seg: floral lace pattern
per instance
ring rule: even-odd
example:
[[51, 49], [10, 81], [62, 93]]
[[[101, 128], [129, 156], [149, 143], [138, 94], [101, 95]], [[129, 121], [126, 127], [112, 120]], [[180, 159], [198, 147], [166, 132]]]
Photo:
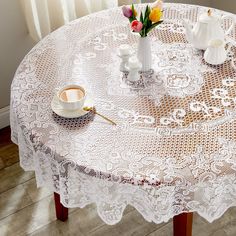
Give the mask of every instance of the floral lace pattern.
[[[203, 7], [178, 4], [165, 4], [165, 21], [151, 33], [153, 53], [153, 72], [142, 75], [139, 83], [128, 83], [126, 74], [119, 71], [120, 60], [117, 56], [117, 48], [124, 43], [129, 43], [136, 52], [138, 37], [129, 31], [128, 25], [119, 8], [112, 9], [87, 16], [66, 25], [48, 36], [33, 48], [22, 62], [17, 71], [11, 87], [11, 118], [12, 140], [19, 145], [20, 163], [25, 170], [35, 170], [37, 186], [45, 186], [60, 194], [62, 203], [68, 207], [83, 207], [91, 203], [96, 203], [98, 214], [108, 224], [114, 224], [120, 221], [124, 210], [128, 204], [134, 206], [146, 220], [161, 223], [182, 212], [197, 212], [210, 222], [218, 218], [231, 206], [236, 206], [236, 89], [236, 74], [228, 59], [222, 66], [208, 66], [202, 58], [202, 52], [194, 49], [186, 42], [184, 29], [180, 19], [187, 18], [194, 22], [198, 14], [208, 9]], [[114, 120], [119, 125], [113, 126], [91, 113], [77, 119], [68, 119], [60, 117], [52, 112], [50, 105], [56, 89], [69, 83], [78, 84], [84, 86], [98, 111]], [[236, 46], [233, 46], [229, 58], [235, 57]], [[223, 15], [227, 13], [216, 10], [218, 14]], [[231, 34], [231, 40], [235, 42], [235, 35]], [[223, 25], [227, 28], [228, 22]]]
[[145, 77], [143, 86], [138, 86], [136, 87], [130, 86], [121, 74], [119, 70], [114, 70], [114, 64], [118, 64], [121, 62], [115, 53], [112, 57], [113, 63], [105, 67], [109, 75], [108, 80], [108, 93], [112, 95], [134, 96], [134, 94], [138, 92], [139, 97], [143, 95], [148, 96], [153, 99], [156, 105], [160, 105], [162, 98], [166, 95], [174, 96], [183, 98], [200, 92], [204, 82], [203, 73], [212, 72], [213, 68], [203, 63], [202, 58], [203, 57], [202, 52], [194, 49], [190, 44], [182, 43], [163, 43], [160, 41], [154, 39], [152, 44], [153, 64], [153, 69], [155, 72], [151, 77]]

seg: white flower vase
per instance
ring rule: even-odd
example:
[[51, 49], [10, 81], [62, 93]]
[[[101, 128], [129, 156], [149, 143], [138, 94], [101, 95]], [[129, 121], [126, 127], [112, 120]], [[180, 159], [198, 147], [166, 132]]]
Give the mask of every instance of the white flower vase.
[[138, 49], [138, 58], [141, 63], [142, 63], [142, 67], [141, 71], [144, 72], [146, 72], [152, 69], [152, 62], [151, 45], [150, 39], [147, 35], [147, 37], [141, 37], [139, 38]]

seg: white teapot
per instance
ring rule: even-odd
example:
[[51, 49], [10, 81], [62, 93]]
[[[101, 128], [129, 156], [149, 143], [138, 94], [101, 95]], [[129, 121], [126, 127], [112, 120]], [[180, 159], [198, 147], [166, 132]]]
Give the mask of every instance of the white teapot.
[[[203, 50], [206, 50], [209, 44], [210, 40], [216, 39], [225, 40], [225, 36], [227, 35], [233, 30], [235, 25], [235, 21], [233, 16], [226, 16], [220, 17], [212, 14], [211, 10], [207, 10], [209, 11], [200, 15], [198, 20], [194, 27], [190, 26], [192, 25], [187, 22], [189, 21], [184, 20], [184, 25], [186, 29], [186, 37], [189, 42], [192, 43], [195, 48]], [[225, 33], [221, 26], [222, 21], [226, 19], [231, 19], [232, 23], [228, 30]]]

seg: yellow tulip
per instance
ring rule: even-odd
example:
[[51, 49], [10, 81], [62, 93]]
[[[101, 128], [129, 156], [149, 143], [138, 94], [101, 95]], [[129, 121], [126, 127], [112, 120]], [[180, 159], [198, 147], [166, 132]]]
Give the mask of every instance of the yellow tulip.
[[163, 13], [162, 13], [161, 9], [156, 7], [157, 8], [153, 8], [150, 13], [149, 15], [149, 19], [154, 23], [158, 22], [158, 20], [159, 22], [161, 18]]

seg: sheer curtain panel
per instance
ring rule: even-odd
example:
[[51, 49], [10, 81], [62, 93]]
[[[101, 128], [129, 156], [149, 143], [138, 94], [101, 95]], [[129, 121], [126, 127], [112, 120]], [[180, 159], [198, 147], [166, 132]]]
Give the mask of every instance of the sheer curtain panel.
[[89, 0], [21, 0], [29, 32], [32, 38], [36, 41], [38, 41], [51, 32], [66, 23], [70, 21], [75, 19], [97, 11], [113, 7], [120, 5], [129, 4], [133, 2], [138, 4], [141, 0]]

